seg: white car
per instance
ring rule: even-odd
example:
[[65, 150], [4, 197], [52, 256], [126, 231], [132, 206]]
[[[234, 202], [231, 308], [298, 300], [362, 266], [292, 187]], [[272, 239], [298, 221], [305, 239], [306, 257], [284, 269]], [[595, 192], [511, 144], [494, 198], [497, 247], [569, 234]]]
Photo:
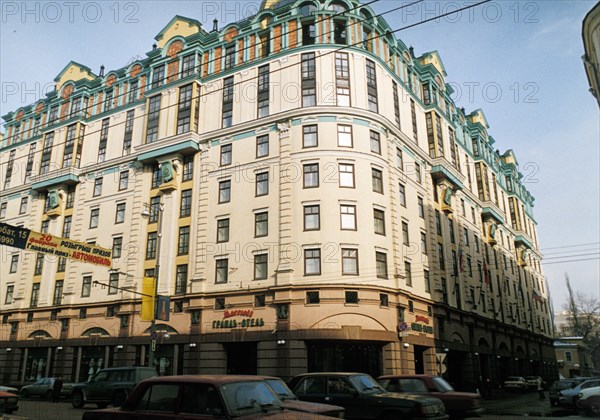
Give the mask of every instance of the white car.
[[599, 417], [600, 415], [600, 386], [598, 386], [582, 389], [578, 396], [577, 405], [581, 408], [585, 410], [588, 415]]
[[504, 383], [504, 389], [507, 391], [526, 391], [528, 388], [528, 384], [524, 377], [519, 377], [513, 376], [515, 377], [508, 377], [506, 381]]

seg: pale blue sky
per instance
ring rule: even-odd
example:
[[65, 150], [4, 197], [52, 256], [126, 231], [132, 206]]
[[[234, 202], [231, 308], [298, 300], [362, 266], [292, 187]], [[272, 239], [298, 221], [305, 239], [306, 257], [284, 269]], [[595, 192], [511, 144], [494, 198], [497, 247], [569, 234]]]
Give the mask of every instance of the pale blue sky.
[[[538, 237], [550, 264], [567, 255], [597, 254], [600, 237], [599, 109], [590, 93], [581, 58], [583, 51], [581, 32], [581, 20], [596, 2], [591, 0], [561, 0], [529, 1], [502, 0], [462, 13], [460, 17], [448, 17], [397, 33], [406, 44], [414, 46], [416, 55], [435, 49], [440, 53], [448, 74], [447, 79], [455, 88], [457, 104], [469, 111], [482, 107], [490, 125], [490, 131], [500, 152], [510, 148], [515, 151], [528, 188], [536, 198], [534, 213], [538, 223]], [[197, 19], [210, 31], [214, 17], [219, 18], [220, 26], [254, 14], [261, 1], [137, 1], [27, 2], [2, 0], [0, 30], [0, 80], [2, 87], [0, 115], [32, 103], [52, 86], [54, 78], [71, 59], [86, 65], [97, 73], [102, 63], [109, 70], [123, 67], [137, 56], [142, 57], [151, 49], [155, 36], [175, 14]], [[599, 296], [599, 260], [544, 265], [555, 307], [558, 311], [565, 301], [564, 273], [568, 272], [575, 289]], [[427, 1], [417, 6], [388, 14], [384, 17], [394, 29], [473, 3], [469, 1]], [[372, 6], [378, 14], [406, 2], [382, 0]], [[588, 243], [596, 243], [585, 247], [554, 248]]]

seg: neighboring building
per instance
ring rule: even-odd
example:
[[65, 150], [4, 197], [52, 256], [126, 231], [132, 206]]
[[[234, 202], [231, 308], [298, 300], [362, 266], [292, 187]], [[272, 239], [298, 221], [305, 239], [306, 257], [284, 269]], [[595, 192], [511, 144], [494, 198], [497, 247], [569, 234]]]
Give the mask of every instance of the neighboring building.
[[595, 372], [590, 351], [585, 344], [582, 337], [560, 337], [554, 342], [554, 346], [560, 375], [566, 378], [571, 378], [581, 376], [592, 376]]
[[582, 32], [585, 54], [583, 58], [586, 72], [590, 86], [590, 91], [597, 101], [600, 107], [600, 3], [597, 2], [595, 6], [590, 11], [583, 20]]
[[113, 248], [114, 270], [2, 247], [1, 286], [0, 370], [4, 384], [56, 373], [80, 382], [102, 366], [149, 363], [149, 322], [140, 320], [142, 278], [158, 275], [158, 294], [171, 296], [170, 322], [158, 321], [154, 362], [162, 374], [224, 372], [274, 374], [285, 378], [309, 370], [358, 370], [376, 375], [395, 372], [442, 373], [459, 387], [471, 387], [481, 376], [499, 382], [510, 374], [555, 376], [547, 286], [543, 276], [531, 195], [526, 189], [513, 151], [497, 152], [482, 110], [467, 113], [454, 105], [443, 65], [437, 51], [415, 57], [413, 51], [387, 33], [389, 26], [368, 7], [356, 10], [357, 1], [272, 1], [255, 16], [208, 34], [196, 20], [175, 16], [156, 37], [157, 45], [144, 59], [101, 76], [73, 61], [56, 77], [56, 89], [40, 101], [5, 115], [8, 144], [0, 150], [2, 222]]

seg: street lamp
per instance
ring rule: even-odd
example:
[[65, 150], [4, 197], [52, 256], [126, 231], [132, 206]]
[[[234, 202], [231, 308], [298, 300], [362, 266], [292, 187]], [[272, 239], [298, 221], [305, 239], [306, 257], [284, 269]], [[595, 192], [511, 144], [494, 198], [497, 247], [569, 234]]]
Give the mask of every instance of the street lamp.
[[154, 216], [153, 212], [158, 211], [157, 226], [156, 260], [154, 272], [153, 308], [152, 313], [150, 331], [150, 335], [151, 339], [150, 348], [148, 355], [149, 359], [149, 366], [154, 366], [154, 355], [156, 347], [157, 338], [156, 325], [156, 321], [158, 286], [160, 266], [160, 257], [162, 233], [162, 225], [164, 204], [161, 195], [158, 205], [154, 207], [147, 203], [144, 203], [144, 209], [141, 214], [141, 216], [149, 219]]

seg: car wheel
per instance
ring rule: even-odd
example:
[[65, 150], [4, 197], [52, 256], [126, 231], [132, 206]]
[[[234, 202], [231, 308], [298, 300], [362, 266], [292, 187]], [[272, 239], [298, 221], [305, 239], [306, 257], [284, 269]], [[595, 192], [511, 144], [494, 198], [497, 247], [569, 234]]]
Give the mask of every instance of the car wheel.
[[84, 396], [83, 395], [82, 391], [75, 391], [74, 393], [73, 391], [71, 398], [72, 406], [75, 408], [82, 408], [85, 404]]
[[596, 416], [596, 417], [600, 416], [600, 398], [590, 398], [590, 400], [586, 409], [586, 413], [591, 416]]
[[117, 391], [113, 394], [112, 403], [114, 407], [121, 407], [125, 402], [127, 398], [127, 393], [123, 390], [119, 390], [121, 391]]
[[108, 405], [108, 403], [104, 403], [106, 402], [102, 403], [96, 403], [96, 405], [97, 407], [102, 409], [107, 407]]

